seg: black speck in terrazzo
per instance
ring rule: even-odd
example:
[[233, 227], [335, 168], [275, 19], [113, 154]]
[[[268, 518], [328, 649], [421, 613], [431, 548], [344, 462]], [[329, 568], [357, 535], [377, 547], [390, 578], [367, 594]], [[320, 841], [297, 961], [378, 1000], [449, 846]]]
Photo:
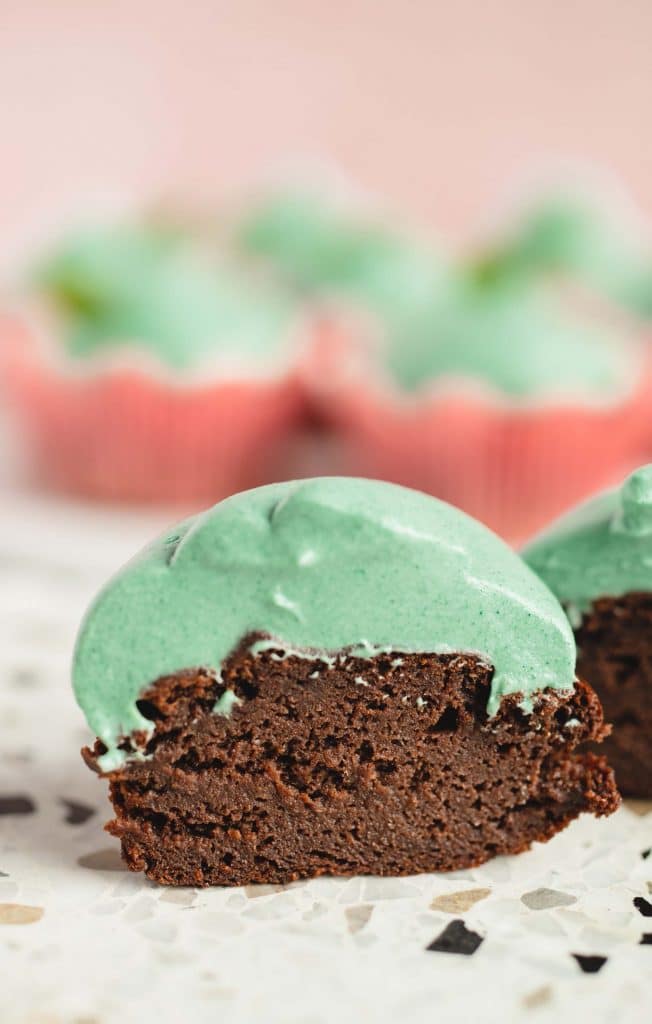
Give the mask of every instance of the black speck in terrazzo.
[[34, 813], [36, 809], [34, 803], [31, 798], [25, 795], [8, 795], [0, 796], [0, 815], [24, 815]]
[[65, 822], [73, 826], [83, 824], [95, 814], [95, 809], [83, 803], [63, 798], [59, 801], [65, 806], [66, 810]]
[[652, 848], [648, 848], [648, 849], [642, 851], [641, 856], [644, 859], [648, 859], [649, 857], [652, 852]]
[[652, 945], [652, 933], [643, 933], [639, 944], [644, 945]]
[[607, 961], [607, 957], [595, 955], [572, 954], [581, 969], [583, 973], [593, 974], [598, 973]]
[[8, 873], [1, 870], [0, 871], [0, 878], [5, 878], [9, 877], [9, 874]]
[[457, 919], [446, 926], [444, 930], [428, 945], [427, 950], [439, 952], [454, 953], [468, 956], [474, 954], [483, 941], [483, 937], [473, 931], [466, 928], [463, 920]]
[[649, 901], [642, 897], [637, 897], [633, 899], [633, 903], [643, 917], [652, 917], [652, 905]]

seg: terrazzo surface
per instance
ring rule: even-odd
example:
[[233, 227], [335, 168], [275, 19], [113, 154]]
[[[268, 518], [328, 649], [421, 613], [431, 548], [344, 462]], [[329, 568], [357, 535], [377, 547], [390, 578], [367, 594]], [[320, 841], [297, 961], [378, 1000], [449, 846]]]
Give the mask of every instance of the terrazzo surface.
[[550, 843], [515, 858], [501, 858], [472, 871], [398, 879], [322, 879], [291, 885], [208, 890], [162, 889], [122, 868], [117, 844], [101, 830], [110, 813], [103, 785], [82, 765], [78, 748], [90, 738], [69, 689], [69, 658], [76, 628], [85, 605], [105, 576], [164, 523], [150, 515], [122, 517], [51, 500], [0, 496], [0, 1021], [5, 1024], [123, 1024], [133, 1021], [289, 1024], [384, 1022], [552, 1021], [641, 1022], [652, 1020], [652, 804], [629, 804], [607, 821], [582, 818]]

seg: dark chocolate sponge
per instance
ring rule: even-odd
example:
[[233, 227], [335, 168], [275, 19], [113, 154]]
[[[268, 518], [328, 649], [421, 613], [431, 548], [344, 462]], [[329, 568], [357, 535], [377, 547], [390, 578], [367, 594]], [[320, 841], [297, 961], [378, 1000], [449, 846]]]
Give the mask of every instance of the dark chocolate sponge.
[[602, 703], [606, 719], [612, 724], [613, 730], [606, 739], [603, 750], [614, 770], [619, 788], [624, 796], [652, 798], [652, 593], [633, 592], [617, 598], [603, 597], [595, 601], [576, 632], [578, 648], [578, 673], [594, 687]]
[[[486, 709], [492, 670], [474, 655], [383, 655], [368, 659], [343, 656], [333, 665], [272, 651], [252, 656], [244, 645], [226, 664], [221, 683], [202, 671], [188, 671], [157, 681], [138, 705], [156, 726], [146, 748], [149, 760], [130, 762], [107, 775], [116, 816], [106, 829], [120, 839], [126, 864], [160, 883], [195, 886], [282, 882], [318, 875], [397, 875], [474, 866], [497, 854], [516, 853], [551, 837], [582, 811], [606, 816], [620, 804], [612, 772], [602, 757], [574, 752], [577, 744], [607, 735], [599, 702], [590, 687], [580, 682], [570, 694], [549, 690], [538, 697], [531, 715], [519, 709], [517, 695], [503, 698], [498, 714], [488, 720]], [[214, 704], [227, 687], [241, 698], [227, 718], [213, 712]], [[100, 742], [82, 753], [92, 768], [104, 748]]]

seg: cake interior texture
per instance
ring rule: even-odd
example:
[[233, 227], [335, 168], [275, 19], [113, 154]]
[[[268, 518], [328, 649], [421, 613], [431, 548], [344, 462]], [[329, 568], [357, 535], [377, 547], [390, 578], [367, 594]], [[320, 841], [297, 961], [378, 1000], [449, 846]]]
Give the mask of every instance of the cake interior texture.
[[[386, 654], [364, 659], [343, 653], [334, 659], [307, 658], [272, 649], [254, 655], [249, 637], [224, 665], [220, 680], [201, 670], [188, 670], [156, 681], [143, 695], [138, 708], [154, 725], [153, 734], [124, 741], [145, 744], [145, 759], [132, 759], [107, 774], [115, 816], [106, 829], [120, 839], [127, 866], [162, 884], [193, 886], [280, 883], [320, 875], [399, 875], [470, 867], [499, 854], [517, 853], [554, 835], [581, 812], [609, 815], [620, 803], [612, 772], [603, 757], [578, 748], [607, 735], [599, 701], [590, 687], [580, 681], [570, 692], [547, 690], [536, 696], [530, 714], [519, 707], [519, 695], [504, 696], [497, 713], [489, 718], [486, 709], [493, 669], [471, 654]], [[99, 742], [83, 756], [94, 770], [105, 747]]]
[[624, 796], [652, 798], [652, 593], [632, 592], [617, 598], [605, 597], [595, 600], [576, 633], [578, 648], [578, 674], [590, 681], [602, 703], [606, 719], [612, 724], [613, 732], [605, 739], [604, 752], [615, 771], [618, 786]]

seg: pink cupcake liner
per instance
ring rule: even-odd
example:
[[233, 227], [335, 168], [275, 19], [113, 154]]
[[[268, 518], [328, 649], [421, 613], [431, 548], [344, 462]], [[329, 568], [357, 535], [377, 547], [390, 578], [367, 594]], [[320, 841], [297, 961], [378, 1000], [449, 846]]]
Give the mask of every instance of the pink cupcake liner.
[[515, 544], [525, 539], [565, 509], [596, 490], [619, 481], [640, 459], [642, 433], [649, 422], [649, 401], [652, 373], [648, 364], [633, 394], [615, 406], [569, 405], [511, 406], [490, 396], [466, 395], [454, 390], [436, 390], [411, 402], [380, 384], [368, 359], [358, 353], [345, 332], [332, 324], [324, 328], [307, 369], [307, 387], [320, 409], [338, 431], [347, 452], [347, 471], [353, 474], [386, 479], [428, 492], [463, 509]]
[[232, 492], [277, 478], [282, 472], [283, 445], [303, 418], [305, 398], [296, 368], [277, 378], [258, 378], [178, 385], [139, 369], [109, 368], [87, 375], [73, 375], [46, 358], [40, 350], [28, 325], [18, 318], [6, 319], [0, 326], [3, 377], [9, 402], [15, 412], [31, 462], [40, 479], [50, 487], [79, 495], [112, 500], [189, 502], [216, 501]]

